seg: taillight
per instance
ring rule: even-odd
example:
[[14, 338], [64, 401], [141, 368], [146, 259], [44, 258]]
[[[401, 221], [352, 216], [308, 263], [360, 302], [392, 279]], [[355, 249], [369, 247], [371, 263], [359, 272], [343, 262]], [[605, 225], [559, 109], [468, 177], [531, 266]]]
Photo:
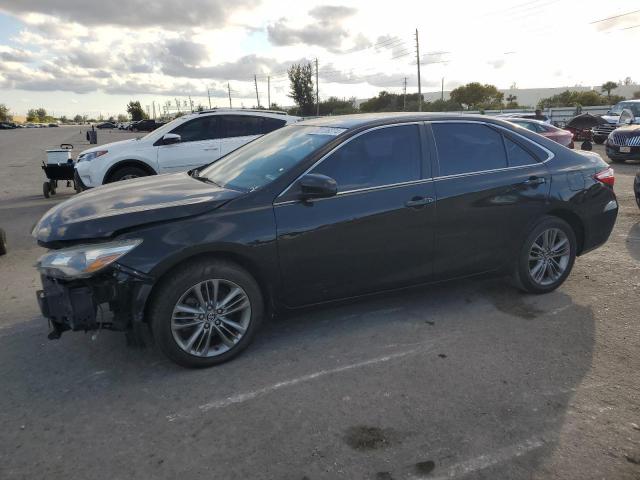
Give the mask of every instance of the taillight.
[[594, 177], [597, 180], [611, 187], [615, 186], [614, 185], [615, 181], [614, 168], [609, 167], [595, 174]]

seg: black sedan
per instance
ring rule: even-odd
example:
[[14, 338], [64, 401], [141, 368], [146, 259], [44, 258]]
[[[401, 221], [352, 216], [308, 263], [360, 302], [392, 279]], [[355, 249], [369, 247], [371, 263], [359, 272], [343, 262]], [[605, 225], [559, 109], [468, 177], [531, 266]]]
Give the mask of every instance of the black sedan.
[[611, 233], [618, 212], [613, 171], [597, 154], [575, 152], [522, 128], [497, 119], [419, 114], [373, 114], [308, 120], [274, 131], [195, 171], [126, 181], [93, 189], [54, 207], [39, 221], [33, 232], [42, 247], [52, 249], [37, 262], [44, 288], [37, 293], [41, 309], [53, 327], [50, 338], [56, 338], [67, 329], [83, 331], [101, 328], [143, 333], [148, 324], [160, 349], [174, 361], [185, 366], [204, 367], [230, 360], [249, 344], [265, 316], [289, 309], [415, 285], [489, 273], [510, 275], [520, 290], [542, 294], [558, 288], [570, 274], [575, 258], [603, 244]]

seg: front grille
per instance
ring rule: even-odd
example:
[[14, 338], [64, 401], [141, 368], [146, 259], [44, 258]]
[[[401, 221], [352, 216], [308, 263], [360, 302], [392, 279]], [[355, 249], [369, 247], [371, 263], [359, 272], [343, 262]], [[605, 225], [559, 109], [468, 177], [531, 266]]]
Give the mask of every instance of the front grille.
[[620, 146], [640, 146], [640, 135], [633, 136], [629, 136], [620, 134], [614, 134], [610, 138], [610, 143]]
[[608, 124], [606, 125], [599, 125], [595, 127], [592, 129], [594, 134], [603, 135], [609, 135], [612, 131], [616, 129], [617, 125]]

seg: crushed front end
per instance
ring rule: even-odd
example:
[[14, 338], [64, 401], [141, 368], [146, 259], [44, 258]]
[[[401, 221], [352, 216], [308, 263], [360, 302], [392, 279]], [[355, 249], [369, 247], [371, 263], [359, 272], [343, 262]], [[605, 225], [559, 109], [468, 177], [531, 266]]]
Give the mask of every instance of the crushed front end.
[[88, 331], [102, 329], [125, 331], [131, 330], [142, 323], [145, 303], [152, 286], [152, 279], [144, 274], [121, 265], [116, 261], [142, 242], [138, 240], [119, 241], [82, 245], [50, 251], [41, 257], [37, 265], [41, 275], [42, 290], [37, 291], [37, 299], [42, 313], [49, 321], [51, 326], [50, 339], [57, 339], [65, 331]]

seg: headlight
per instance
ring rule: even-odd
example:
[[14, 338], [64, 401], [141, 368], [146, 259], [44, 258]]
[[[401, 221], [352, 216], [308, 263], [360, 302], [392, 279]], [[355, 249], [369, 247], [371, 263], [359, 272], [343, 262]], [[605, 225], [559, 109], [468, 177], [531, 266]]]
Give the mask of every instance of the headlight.
[[53, 251], [42, 256], [35, 265], [41, 273], [60, 278], [82, 278], [90, 276], [111, 264], [132, 250], [143, 241], [139, 239], [134, 239], [91, 245], [86, 245]]
[[78, 162], [83, 161], [90, 161], [96, 158], [108, 153], [108, 150], [101, 150], [103, 151], [88, 152], [90, 153], [82, 154], [80, 155], [77, 160]]
[[613, 133], [610, 133], [607, 138], [607, 144], [613, 145], [615, 144], [614, 140]]

